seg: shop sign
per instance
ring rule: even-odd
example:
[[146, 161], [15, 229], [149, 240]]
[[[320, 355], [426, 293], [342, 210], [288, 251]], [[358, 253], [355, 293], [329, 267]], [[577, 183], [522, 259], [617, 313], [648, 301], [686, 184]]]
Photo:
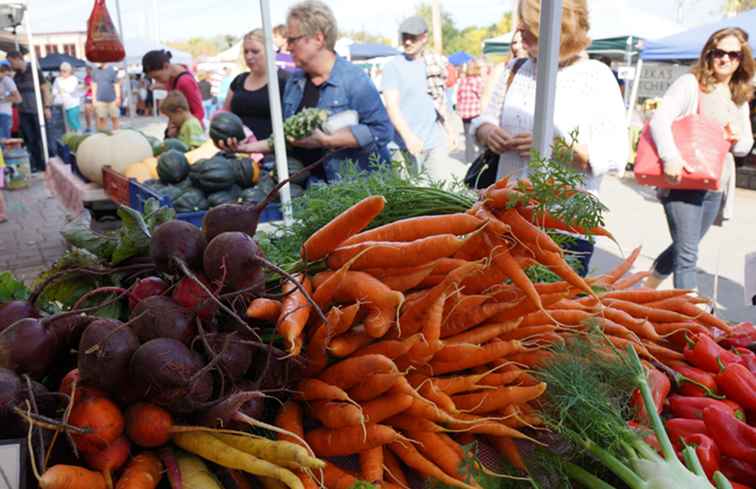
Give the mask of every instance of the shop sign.
[[649, 98], [662, 97], [673, 82], [683, 75], [690, 72], [690, 66], [667, 63], [644, 63], [639, 81], [638, 94], [639, 98]]

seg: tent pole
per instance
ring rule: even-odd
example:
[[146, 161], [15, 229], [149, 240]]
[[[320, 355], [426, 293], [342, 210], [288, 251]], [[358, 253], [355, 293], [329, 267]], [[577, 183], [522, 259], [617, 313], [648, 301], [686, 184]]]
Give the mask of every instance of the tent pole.
[[632, 116], [637, 101], [641, 75], [643, 66], [643, 59], [640, 57], [636, 65], [635, 73], [633, 81], [629, 104], [627, 109], [626, 124], [629, 129], [632, 120]]
[[[277, 173], [280, 182], [289, 178], [287, 159], [283, 126], [283, 120], [280, 93], [276, 75], [277, 71], [275, 63], [275, 51], [273, 47], [272, 22], [271, 21], [269, 0], [260, 0], [260, 4], [265, 40], [266, 59], [268, 78], [268, 91], [274, 140], [274, 148]], [[292, 224], [292, 215], [290, 185], [286, 184], [280, 191], [284, 222], [287, 226]]]
[[48, 142], [47, 138], [46, 125], [41, 88], [38, 69], [38, 63], [35, 50], [33, 44], [33, 34], [31, 28], [31, 12], [30, 7], [31, 1], [27, 1], [26, 8], [25, 19], [29, 51], [31, 62], [31, 68], [34, 85], [37, 110], [43, 149], [43, 161], [46, 163], [49, 157]]
[[[131, 84], [128, 71], [128, 64], [126, 59], [124, 56], [123, 64], [124, 74], [126, 81], [126, 92], [125, 97], [128, 110], [128, 119], [132, 121], [133, 117], [131, 89]], [[125, 39], [122, 23], [122, 17], [120, 5], [120, 0], [116, 0], [116, 6], [118, 21], [118, 27], [122, 43]], [[125, 96], [122, 92], [121, 97]]]
[[534, 137], [534, 148], [542, 158], [548, 158], [551, 154], [551, 148], [554, 137], [554, 109], [556, 94], [556, 83], [559, 60], [562, 6], [562, 0], [555, 0], [541, 3], [539, 38], [539, 52], [537, 66], [537, 76], [535, 116], [533, 133]]
[[[625, 61], [628, 67], [632, 66], [632, 56], [633, 36], [628, 36], [626, 42]], [[628, 81], [633, 88], [635, 84], [635, 80], [625, 80], [626, 84], [624, 94], [624, 102], [626, 107], [629, 107], [630, 94], [627, 88]]]

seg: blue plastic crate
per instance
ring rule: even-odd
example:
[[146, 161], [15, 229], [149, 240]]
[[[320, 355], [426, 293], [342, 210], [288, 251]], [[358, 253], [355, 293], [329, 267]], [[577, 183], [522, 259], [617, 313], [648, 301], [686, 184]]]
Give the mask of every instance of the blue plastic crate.
[[[131, 178], [129, 185], [129, 206], [143, 213], [145, 201], [150, 198], [158, 199], [161, 206], [172, 207], [172, 203], [169, 197], [160, 195], [155, 191]], [[280, 204], [276, 203], [270, 203], [260, 216], [260, 222], [269, 222], [283, 219]], [[177, 219], [191, 223], [198, 227], [202, 227], [202, 221], [206, 211], [199, 211], [195, 212], [177, 213], [175, 218]]]

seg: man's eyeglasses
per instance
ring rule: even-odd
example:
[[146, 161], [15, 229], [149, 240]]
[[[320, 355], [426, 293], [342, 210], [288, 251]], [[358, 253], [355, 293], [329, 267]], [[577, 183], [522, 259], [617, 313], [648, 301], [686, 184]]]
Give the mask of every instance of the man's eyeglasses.
[[290, 45], [294, 44], [301, 39], [307, 36], [303, 35], [298, 35], [300, 36], [291, 37], [287, 37], [285, 38], [288, 45]]
[[408, 42], [414, 43], [418, 41], [421, 37], [421, 35], [402, 34], [401, 39], [403, 44], [404, 43], [410, 41]]
[[742, 51], [727, 51], [717, 48], [710, 50], [710, 54], [715, 58], [720, 59], [726, 55], [730, 60], [734, 60], [741, 61], [743, 56]]

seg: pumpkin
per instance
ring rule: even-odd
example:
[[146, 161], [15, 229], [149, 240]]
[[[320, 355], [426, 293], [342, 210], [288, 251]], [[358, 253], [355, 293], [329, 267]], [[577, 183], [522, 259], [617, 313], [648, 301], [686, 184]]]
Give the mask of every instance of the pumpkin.
[[297, 173], [301, 171], [305, 168], [304, 164], [300, 160], [291, 157], [287, 157], [287, 161], [288, 173], [290, 178], [290, 182], [294, 184], [300, 185], [304, 185], [307, 181], [310, 175], [309, 170], [300, 175], [295, 178], [291, 178]]
[[128, 178], [134, 178], [138, 182], [143, 182], [154, 178], [150, 169], [144, 162], [140, 162], [129, 165], [122, 174]]
[[159, 138], [142, 133], [147, 140], [151, 147], [153, 152], [153, 156], [158, 157], [162, 150], [162, 142]]
[[189, 150], [188, 146], [180, 140], [175, 138], [169, 138], [164, 140], [160, 147], [160, 154], [161, 154], [170, 150], [175, 150], [184, 153], [188, 152]]
[[190, 167], [184, 153], [174, 149], [170, 149], [159, 156], [157, 164], [157, 172], [160, 180], [164, 183], [178, 183], [184, 180], [189, 175]]
[[197, 163], [191, 167], [190, 174], [191, 181], [194, 186], [206, 192], [211, 193], [228, 189], [239, 181], [238, 160], [233, 157], [227, 157], [223, 154], [219, 154], [201, 163]]
[[207, 196], [207, 200], [209, 207], [213, 207], [223, 204], [241, 203], [240, 193], [241, 195], [241, 188], [235, 184], [227, 190], [212, 193]]
[[205, 194], [200, 190], [195, 188], [188, 188], [182, 192], [174, 199], [172, 199], [172, 204], [177, 213], [192, 212], [207, 210], [209, 207]]
[[115, 171], [123, 174], [129, 165], [152, 157], [152, 148], [143, 135], [133, 130], [124, 129], [114, 131], [111, 135], [104, 133], [93, 134], [85, 139], [79, 146], [77, 150], [77, 165], [82, 174], [90, 180], [102, 186], [102, 168], [109, 165]]
[[239, 198], [242, 203], [256, 204], [264, 200], [267, 194], [259, 185], [254, 187], [245, 189], [240, 193]]
[[260, 168], [258, 163], [250, 158], [239, 158], [236, 163], [237, 177], [237, 184], [242, 188], [248, 188], [254, 186], [259, 181], [260, 175]]
[[216, 145], [220, 141], [225, 141], [229, 138], [235, 138], [239, 141], [243, 141], [246, 137], [242, 120], [237, 115], [230, 112], [221, 112], [212, 117], [209, 129], [209, 136]]

